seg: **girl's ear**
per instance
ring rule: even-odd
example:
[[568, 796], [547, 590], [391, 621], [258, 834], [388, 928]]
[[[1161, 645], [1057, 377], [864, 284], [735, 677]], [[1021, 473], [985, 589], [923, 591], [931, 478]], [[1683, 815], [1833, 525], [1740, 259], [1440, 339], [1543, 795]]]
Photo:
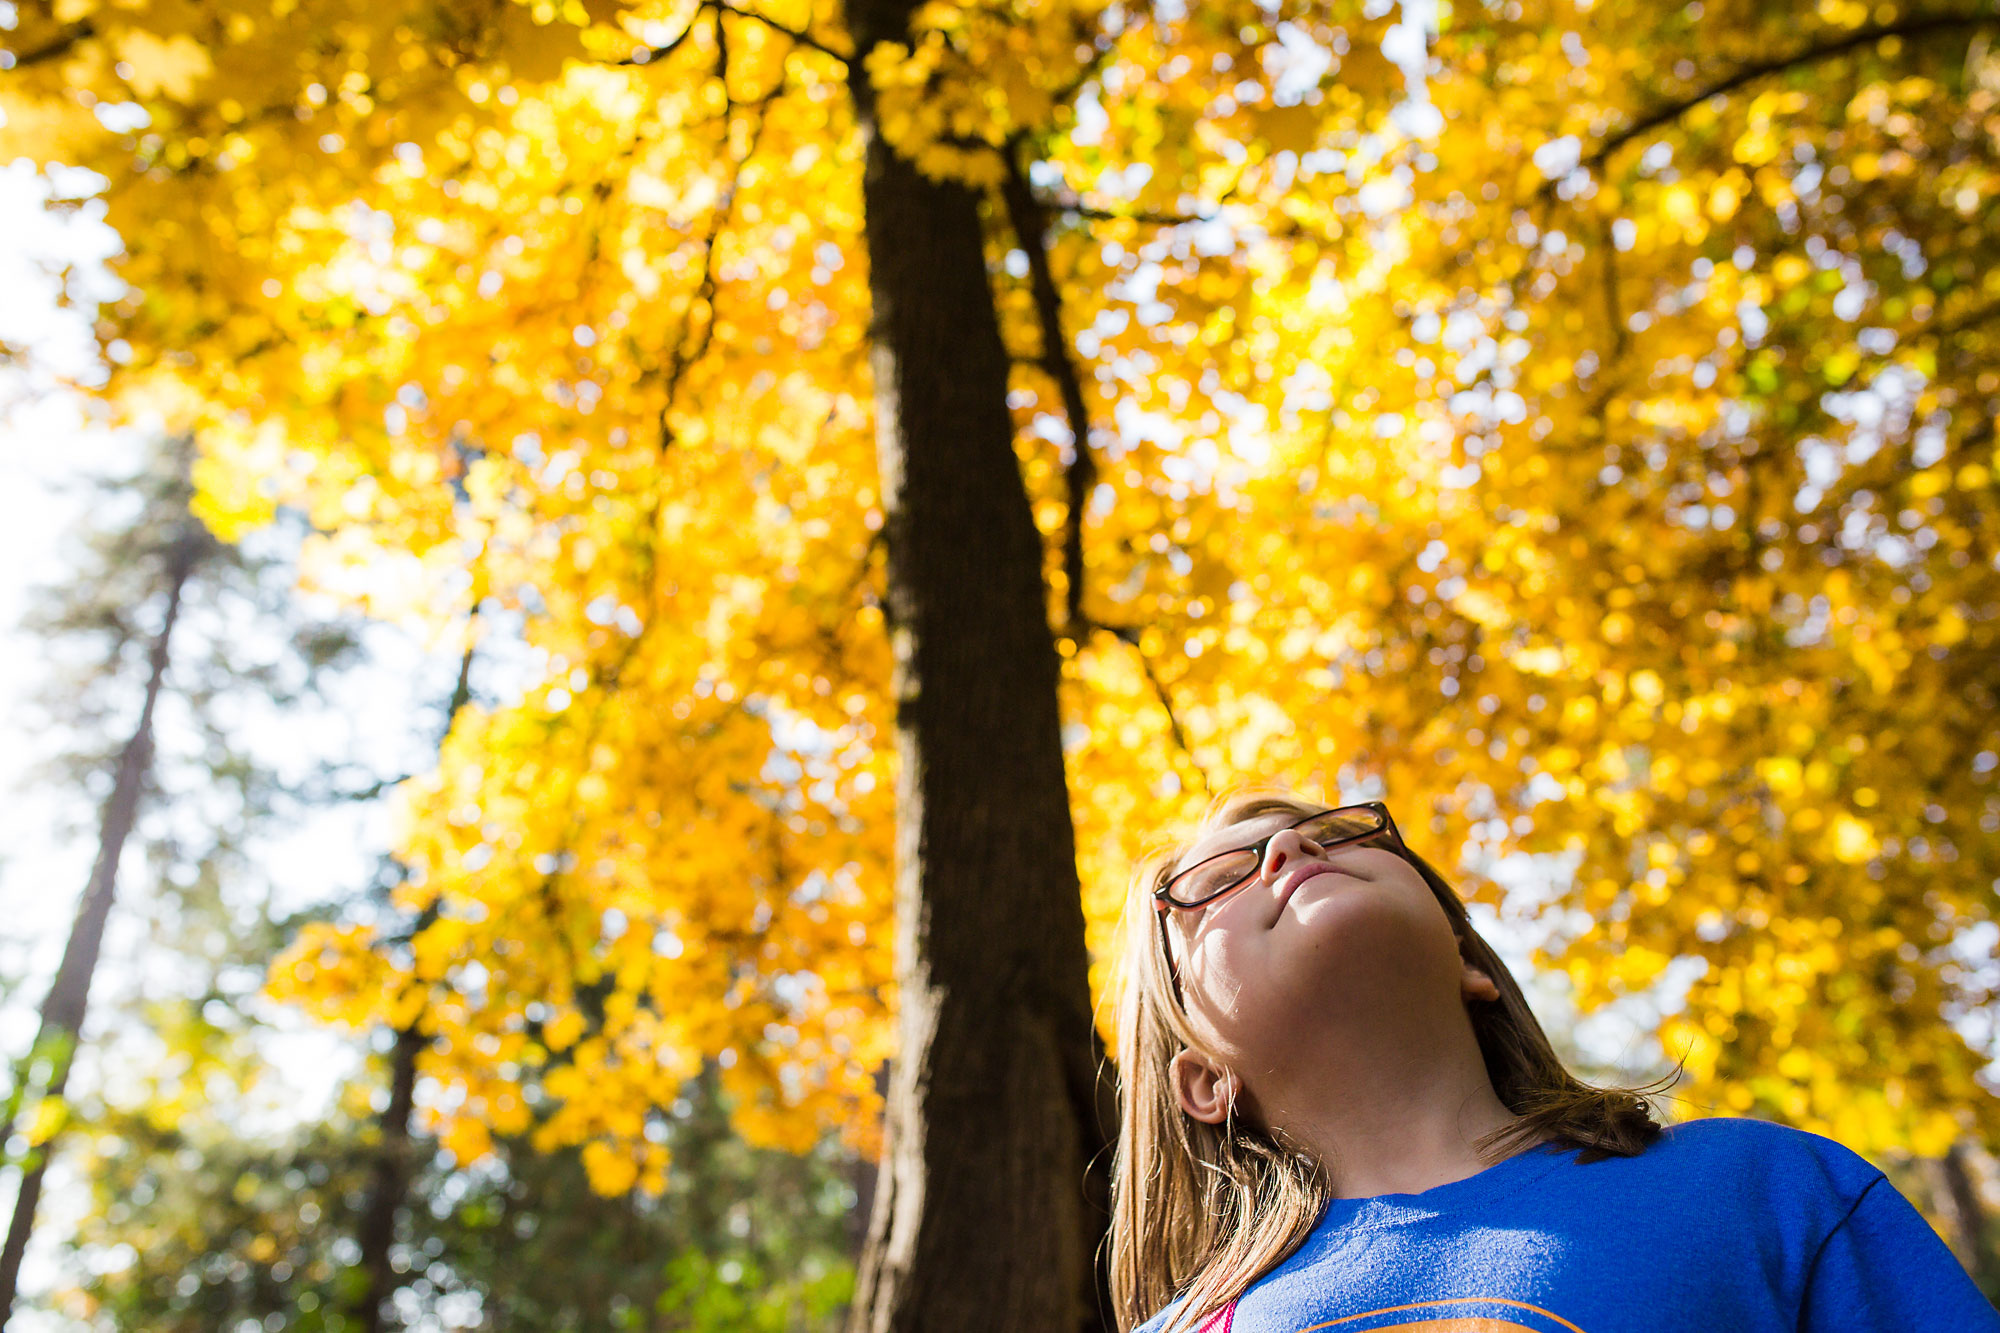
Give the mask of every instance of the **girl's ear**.
[[1235, 1076], [1203, 1054], [1185, 1048], [1172, 1059], [1169, 1071], [1178, 1103], [1185, 1113], [1196, 1120], [1213, 1125], [1223, 1123], [1230, 1113], [1237, 1091]]
[[1467, 1000], [1478, 999], [1496, 1002], [1500, 997], [1499, 987], [1487, 972], [1469, 962], [1462, 962], [1461, 996]]
[[1471, 961], [1467, 955], [1470, 945], [1464, 935], [1458, 934], [1458, 941], [1461, 958], [1461, 997], [1467, 1001], [1477, 999], [1496, 1002], [1500, 997], [1499, 988], [1489, 973]]

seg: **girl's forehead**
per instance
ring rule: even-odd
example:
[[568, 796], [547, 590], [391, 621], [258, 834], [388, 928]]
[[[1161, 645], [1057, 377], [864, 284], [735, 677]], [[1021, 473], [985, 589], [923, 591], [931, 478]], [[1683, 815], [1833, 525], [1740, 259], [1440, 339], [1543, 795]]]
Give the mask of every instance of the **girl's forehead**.
[[1201, 836], [1175, 863], [1175, 871], [1184, 869], [1210, 856], [1252, 844], [1266, 835], [1297, 821], [1301, 816], [1286, 810], [1274, 810], [1219, 827]]

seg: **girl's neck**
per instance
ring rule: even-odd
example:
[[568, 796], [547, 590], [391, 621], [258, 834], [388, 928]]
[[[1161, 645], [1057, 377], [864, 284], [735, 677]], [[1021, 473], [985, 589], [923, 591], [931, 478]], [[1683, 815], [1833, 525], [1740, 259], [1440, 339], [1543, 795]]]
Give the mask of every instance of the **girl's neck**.
[[1324, 1165], [1336, 1198], [1365, 1198], [1388, 1194], [1413, 1194], [1470, 1177], [1494, 1163], [1477, 1146], [1482, 1139], [1518, 1119], [1496, 1096], [1468, 1022], [1459, 1040], [1449, 1040], [1427, 1060], [1382, 1059], [1383, 1053], [1316, 1065], [1312, 1078], [1286, 1088], [1264, 1108], [1272, 1124]]

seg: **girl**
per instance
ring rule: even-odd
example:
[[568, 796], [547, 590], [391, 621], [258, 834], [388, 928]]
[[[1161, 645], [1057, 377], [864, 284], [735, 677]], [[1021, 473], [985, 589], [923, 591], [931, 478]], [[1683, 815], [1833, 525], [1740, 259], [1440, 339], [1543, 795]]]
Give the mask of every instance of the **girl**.
[[1120, 1328], [1148, 1333], [1292, 1333], [1397, 1329], [1430, 1333], [1684, 1333], [2000, 1331], [2000, 1318], [1917, 1212], [1865, 1160], [1824, 1138], [1758, 1121], [1714, 1118], [1661, 1129], [1638, 1093], [1588, 1087], [1565, 1070], [1513, 980], [1439, 872], [1405, 846], [1384, 804], [1327, 809], [1283, 792], [1251, 791], [1218, 801], [1192, 838], [1141, 864], [1129, 903], [1117, 1026], [1122, 1087], [1112, 1235], [1113, 1286]]

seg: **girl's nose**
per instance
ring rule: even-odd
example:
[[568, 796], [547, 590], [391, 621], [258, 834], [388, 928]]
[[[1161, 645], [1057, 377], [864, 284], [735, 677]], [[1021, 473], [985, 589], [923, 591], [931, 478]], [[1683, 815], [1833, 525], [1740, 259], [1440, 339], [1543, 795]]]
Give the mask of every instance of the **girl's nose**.
[[1303, 855], [1306, 842], [1296, 830], [1287, 828], [1273, 836], [1267, 846], [1261, 873], [1266, 880], [1276, 876], [1291, 860]]

